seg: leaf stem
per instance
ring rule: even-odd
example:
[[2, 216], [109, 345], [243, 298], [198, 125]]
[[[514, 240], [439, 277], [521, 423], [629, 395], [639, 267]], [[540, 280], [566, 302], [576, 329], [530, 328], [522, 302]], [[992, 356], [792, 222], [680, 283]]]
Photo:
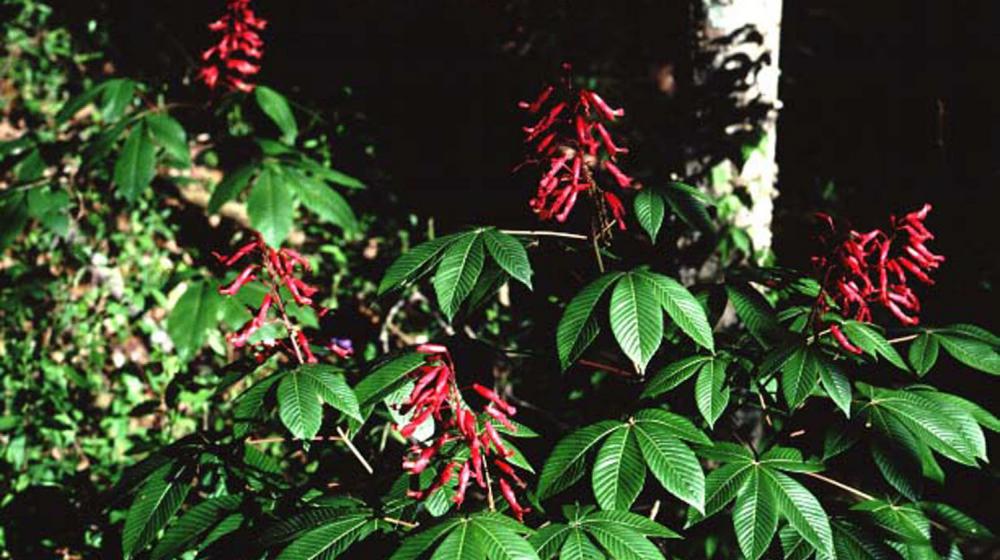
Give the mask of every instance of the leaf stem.
[[864, 500], [875, 500], [877, 499], [873, 496], [839, 481], [833, 479], [817, 473], [806, 472], [805, 475], [827, 483], [850, 493]]
[[584, 235], [566, 232], [542, 230], [522, 230], [500, 229], [499, 232], [511, 235], [531, 236], [540, 237], [554, 237], [581, 240], [586, 240], [588, 237]]
[[347, 446], [354, 455], [369, 474], [373, 474], [373, 468], [354, 445], [342, 427], [337, 426], [337, 431], [340, 438]]

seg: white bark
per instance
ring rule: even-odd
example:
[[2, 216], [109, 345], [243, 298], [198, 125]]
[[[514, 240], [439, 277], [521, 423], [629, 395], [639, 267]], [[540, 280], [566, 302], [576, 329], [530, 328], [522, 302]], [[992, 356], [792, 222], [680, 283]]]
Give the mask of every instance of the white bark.
[[700, 87], [710, 82], [715, 73], [731, 71], [736, 60], [748, 60], [760, 65], [757, 69], [748, 73], [743, 80], [745, 88], [727, 93], [736, 111], [763, 104], [771, 108], [762, 120], [743, 119], [724, 124], [721, 134], [730, 135], [748, 131], [759, 125], [762, 138], [741, 167], [737, 161], [726, 160], [709, 169], [700, 169], [701, 161], [695, 153], [688, 171], [706, 174], [715, 179], [706, 186], [713, 195], [719, 196], [731, 193], [737, 188], [744, 188], [753, 204], [738, 208], [732, 218], [733, 224], [746, 229], [759, 256], [771, 248], [771, 226], [778, 171], [776, 161], [777, 119], [780, 102], [778, 95], [780, 33], [783, 0], [694, 0], [700, 3], [702, 20], [697, 22], [700, 53], [696, 60], [706, 61], [694, 71], [695, 84]]

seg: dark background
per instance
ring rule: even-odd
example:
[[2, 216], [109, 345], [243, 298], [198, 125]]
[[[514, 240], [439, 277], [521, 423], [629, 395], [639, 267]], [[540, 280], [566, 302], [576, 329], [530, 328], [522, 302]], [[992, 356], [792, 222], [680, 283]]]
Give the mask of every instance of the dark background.
[[[690, 81], [690, 7], [687, 1], [363, 1], [289, 0], [255, 2], [256, 11], [269, 22], [261, 83], [278, 84], [298, 102], [322, 112], [333, 140], [335, 166], [361, 176], [397, 207], [437, 219], [442, 231], [473, 222], [523, 228], [537, 224], [526, 203], [533, 190], [531, 176], [510, 173], [522, 156], [518, 100], [532, 97], [565, 59], [581, 74], [598, 79], [603, 96], [629, 113], [615, 131], [634, 149], [625, 168], [647, 182], [683, 169], [683, 148], [698, 127], [692, 109], [698, 101]], [[948, 257], [933, 286], [922, 290], [925, 323], [973, 322], [997, 332], [998, 212], [996, 190], [1000, 177], [1000, 101], [996, 101], [1000, 58], [1000, 3], [992, 1], [916, 0], [786, 0], [781, 50], [783, 107], [778, 126], [780, 191], [775, 218], [775, 247], [779, 264], [803, 268], [813, 247], [809, 239], [811, 213], [820, 209], [853, 222], [858, 228], [883, 227], [889, 214], [910, 211], [926, 201], [936, 206], [927, 223], [938, 235], [931, 248]], [[91, 18], [109, 24], [111, 61], [119, 74], [173, 81], [172, 95], [208, 99], [201, 87], [183, 85], [196, 69], [198, 53], [213, 40], [204, 26], [220, 14], [222, 3], [199, 0], [55, 1], [57, 15], [81, 30]], [[995, 519], [994, 475], [963, 470], [949, 475], [949, 499], [988, 520]], [[996, 411], [995, 382], [984, 374], [942, 368], [932, 381], [942, 389], [969, 395]], [[667, 64], [673, 65], [677, 89], [669, 94], [659, 90], [653, 74]]]

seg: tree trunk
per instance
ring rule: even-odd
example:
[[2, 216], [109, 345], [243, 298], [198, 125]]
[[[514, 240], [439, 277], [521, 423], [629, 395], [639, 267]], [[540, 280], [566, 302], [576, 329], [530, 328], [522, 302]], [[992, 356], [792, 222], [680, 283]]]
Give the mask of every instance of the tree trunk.
[[687, 155], [689, 176], [694, 177], [714, 196], [736, 195], [741, 204], [725, 205], [728, 221], [746, 230], [753, 244], [755, 259], [760, 260], [770, 253], [773, 200], [777, 195], [776, 132], [778, 110], [779, 58], [782, 0], [694, 0], [693, 15], [696, 38], [693, 73], [694, 90], [698, 96], [696, 117], [699, 123], [695, 141]]

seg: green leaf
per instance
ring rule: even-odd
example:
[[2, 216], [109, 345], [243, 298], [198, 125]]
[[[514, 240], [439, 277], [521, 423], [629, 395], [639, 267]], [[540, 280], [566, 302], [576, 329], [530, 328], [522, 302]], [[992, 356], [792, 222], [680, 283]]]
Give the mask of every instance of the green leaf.
[[531, 282], [532, 270], [524, 246], [515, 238], [496, 229], [488, 229], [482, 234], [486, 247], [495, 262], [509, 275], [531, 289]]
[[408, 353], [397, 357], [381, 365], [369, 374], [355, 387], [354, 391], [361, 407], [367, 407], [382, 399], [396, 388], [406, 379], [407, 375], [422, 365], [426, 363], [426, 355], [418, 353]]
[[280, 380], [282, 374], [278, 373], [265, 378], [257, 382], [238, 396], [235, 400], [233, 408], [234, 432], [237, 437], [244, 437], [252, 428], [252, 421], [258, 419], [262, 414], [262, 409], [264, 401], [274, 383]]
[[127, 79], [112, 79], [101, 85], [102, 101], [102, 105], [100, 109], [103, 119], [109, 122], [119, 119], [134, 98], [135, 82]]
[[251, 163], [242, 166], [226, 174], [213, 191], [207, 206], [207, 211], [211, 214], [217, 213], [222, 206], [224, 204], [238, 195], [246, 186], [258, 168], [256, 163]]
[[898, 557], [887, 547], [883, 543], [881, 539], [877, 539], [867, 531], [851, 523], [840, 521], [833, 521], [832, 526], [834, 542], [838, 560], [893, 560]]
[[452, 234], [447, 236], [437, 238], [418, 245], [399, 257], [387, 270], [380, 283], [378, 293], [381, 295], [413, 278], [440, 253], [460, 235], [469, 235], [467, 234]]
[[198, 547], [197, 539], [239, 506], [242, 497], [235, 495], [226, 495], [208, 499], [196, 505], [186, 512], [167, 528], [162, 537], [152, 551], [151, 556], [152, 560], [158, 560], [178, 557], [184, 552]]
[[686, 417], [659, 409], [645, 409], [636, 413], [634, 417], [635, 423], [641, 425], [650, 425], [652, 429], [658, 429], [665, 430], [679, 439], [706, 446], [713, 445], [712, 441]]
[[207, 280], [189, 284], [170, 312], [167, 321], [167, 331], [176, 348], [181, 359], [185, 362], [189, 360], [202, 348], [208, 331], [217, 326], [217, 315], [222, 299], [214, 287]]
[[339, 411], [351, 417], [360, 422], [364, 420], [360, 411], [358, 400], [353, 390], [349, 387], [343, 374], [340, 370], [332, 366], [324, 364], [305, 364], [298, 367], [295, 372], [300, 375], [311, 377], [323, 401]]
[[760, 457], [760, 463], [770, 468], [793, 472], [819, 472], [825, 469], [822, 464], [813, 460], [808, 461], [804, 460], [802, 454], [798, 449], [774, 445]]
[[477, 533], [467, 520], [461, 520], [456, 528], [452, 530], [448, 536], [437, 549], [430, 560], [483, 560], [486, 556], [486, 550], [477, 537]]
[[253, 186], [247, 201], [247, 211], [252, 227], [258, 231], [267, 245], [273, 248], [278, 248], [291, 231], [293, 223], [293, 208], [294, 202], [291, 192], [280, 176], [278, 171], [272, 168], [266, 168], [258, 177]]
[[312, 376], [303, 373], [297, 370], [293, 370], [283, 375], [278, 387], [277, 396], [279, 408], [279, 415], [284, 425], [297, 439], [310, 440], [318, 433], [322, 422], [322, 407], [320, 399], [320, 388]]
[[437, 540], [463, 522], [460, 518], [453, 517], [431, 527], [431, 528], [405, 538], [399, 547], [390, 558], [390, 560], [417, 560], [426, 550], [430, 549]]
[[585, 526], [587, 532], [595, 538], [602, 547], [608, 551], [613, 558], [623, 560], [644, 560], [663, 559], [662, 553], [648, 540], [643, 535], [614, 523], [592, 522]]
[[583, 532], [576, 529], [572, 529], [567, 525], [559, 523], [554, 523], [541, 528], [528, 538], [529, 542], [535, 549], [539, 557], [543, 560], [549, 560], [559, 553], [571, 532]]
[[611, 328], [622, 350], [633, 362], [640, 372], [645, 371], [646, 366], [662, 342], [663, 334], [663, 316], [656, 302], [656, 296], [651, 283], [635, 274], [625, 274], [617, 283], [611, 295], [609, 311]]
[[623, 429], [623, 423], [608, 420], [596, 423], [582, 428], [565, 437], [558, 442], [545, 462], [539, 479], [537, 493], [539, 499], [545, 499], [572, 485], [582, 477], [584, 472], [586, 454], [604, 438], [616, 430]]
[[643, 278], [650, 280], [653, 286], [656, 296], [664, 310], [683, 332], [699, 345], [714, 353], [714, 342], [711, 328], [704, 308], [698, 300], [684, 286], [674, 279], [661, 274], [642, 271], [635, 274]]
[[703, 513], [705, 504], [705, 478], [699, 462], [694, 453], [678, 439], [671, 435], [668, 430], [645, 424], [634, 426], [640, 449], [650, 469], [666, 490]]
[[774, 338], [782, 330], [775, 311], [761, 293], [747, 283], [736, 285], [726, 284], [726, 290], [729, 300], [740, 319], [752, 335], [760, 341], [765, 342]]
[[100, 84], [84, 91], [75, 97], [68, 100], [60, 109], [54, 118], [57, 125], [61, 125], [73, 116], [83, 108], [91, 103], [107, 88], [108, 82], [104, 82]]
[[130, 558], [149, 544], [167, 523], [181, 505], [190, 489], [190, 484], [170, 479], [174, 464], [169, 462], [152, 473], [137, 493], [135, 498], [127, 513], [122, 536], [122, 550], [125, 558]]
[[810, 544], [789, 525], [785, 525], [779, 532], [779, 537], [784, 555], [784, 560], [808, 560], [816, 550]]
[[767, 551], [777, 529], [778, 515], [776, 500], [768, 483], [760, 473], [761, 467], [755, 467], [750, 470], [749, 478], [736, 499], [732, 515], [737, 541], [743, 554], [750, 560], [757, 560]]
[[994, 534], [985, 526], [968, 515], [948, 504], [927, 501], [919, 503], [921, 508], [935, 518], [939, 520], [965, 538], [988, 540], [996, 539]]
[[954, 359], [971, 368], [995, 375], [1000, 375], [1000, 355], [994, 346], [963, 334], [957, 335], [943, 332], [935, 333], [934, 337], [939, 340], [941, 345]]
[[604, 510], [628, 510], [642, 490], [646, 479], [646, 467], [637, 442], [636, 436], [631, 427], [627, 426], [612, 433], [603, 444], [596, 457], [592, 473], [592, 482], [594, 494], [598, 505]]
[[662, 225], [665, 214], [665, 206], [663, 198], [651, 188], [647, 188], [639, 191], [634, 200], [634, 210], [637, 218], [640, 224], [650, 236], [651, 240], [655, 244], [658, 233]]
[[476, 231], [461, 235], [445, 250], [432, 282], [436, 291], [439, 307], [449, 320], [453, 319], [459, 307], [472, 290], [483, 267], [484, 259], [484, 251], [481, 231]]
[[918, 336], [909, 347], [908, 357], [916, 373], [921, 376], [925, 375], [935, 365], [939, 352], [939, 345], [938, 338], [926, 332]]
[[976, 466], [977, 451], [969, 441], [963, 436], [961, 428], [945, 415], [941, 414], [940, 406], [935, 406], [935, 402], [915, 392], [905, 391], [878, 390], [875, 399], [868, 405], [880, 408], [896, 418], [926, 444], [943, 455], [957, 462], [971, 466]]
[[272, 89], [264, 86], [258, 85], [255, 89], [255, 99], [261, 109], [278, 127], [282, 134], [282, 141], [287, 144], [294, 145], [298, 132], [297, 124], [288, 102], [284, 96]]
[[750, 464], [756, 460], [755, 455], [746, 448], [741, 445], [729, 442], [721, 441], [716, 441], [713, 446], [709, 447], [698, 446], [698, 455], [708, 460], [720, 462], [744, 464]]
[[804, 487], [789, 476], [777, 471], [762, 467], [759, 472], [760, 476], [770, 485], [780, 512], [788, 521], [790, 525], [814, 547], [828, 556], [835, 558], [831, 530], [828, 516], [814, 495]]
[[784, 395], [791, 411], [797, 408], [810, 394], [819, 380], [819, 359], [810, 348], [803, 346], [790, 357], [781, 368], [782, 373], [781, 382]]
[[145, 122], [148, 127], [153, 140], [162, 147], [173, 160], [185, 167], [189, 167], [191, 163], [190, 152], [187, 141], [187, 135], [182, 125], [168, 114], [162, 113], [152, 113], [145, 118]]
[[7, 192], [0, 192], [0, 251], [12, 244], [27, 224], [29, 219], [28, 207], [24, 193], [18, 192], [11, 193]]
[[475, 540], [482, 544], [489, 558], [495, 560], [538, 560], [538, 556], [534, 549], [528, 541], [510, 528], [506, 524], [492, 523], [484, 516], [476, 516], [471, 518], [470, 524]]
[[838, 365], [828, 360], [821, 360], [818, 368], [821, 382], [823, 388], [831, 399], [844, 413], [846, 417], [850, 418], [850, 412], [852, 395], [849, 381]]
[[673, 389], [691, 377], [708, 362], [712, 361], [712, 356], [694, 355], [674, 362], [660, 369], [650, 380], [640, 398], [654, 398]]
[[309, 531], [301, 535], [278, 555], [276, 560], [331, 560], [341, 554], [352, 544], [372, 531], [373, 525], [371, 518], [366, 516], [348, 516], [342, 519], [336, 520], [326, 525]]
[[695, 383], [695, 395], [697, 407], [711, 428], [724, 411], [729, 402], [730, 396], [730, 390], [725, 385], [726, 377], [725, 373], [727, 365], [725, 360], [716, 359], [704, 364], [698, 374]]
[[156, 173], [155, 148], [144, 125], [136, 125], [132, 130], [125, 142], [120, 155], [115, 163], [113, 176], [115, 185], [126, 201], [133, 202], [150, 184]]
[[594, 315], [594, 311], [602, 296], [610, 285], [621, 277], [623, 273], [611, 273], [600, 277], [581, 290], [568, 304], [558, 324], [556, 336], [557, 350], [562, 371], [567, 369], [584, 351], [592, 342], [599, 332], [599, 324]]
[[907, 543], [928, 544], [930, 539], [930, 526], [928, 521], [921, 511], [915, 506], [907, 504], [898, 505], [880, 500], [869, 500], [857, 504], [851, 508], [852, 510], [866, 512], [875, 525], [889, 533], [893, 539]]
[[358, 503], [351, 501], [345, 503], [327, 507], [310, 507], [283, 519], [274, 524], [268, 526], [255, 534], [255, 540], [264, 547], [271, 547], [277, 544], [288, 542], [307, 531], [321, 527], [333, 521], [343, 520], [349, 517], [354, 518], [371, 518], [371, 511], [366, 509], [359, 509]]
[[629, 530], [634, 531], [644, 536], [677, 539], [683, 538], [678, 533], [644, 516], [626, 511], [597, 511], [586, 515], [580, 522], [581, 527], [594, 522], [608, 524], [615, 524]]
[[356, 216], [347, 201], [337, 192], [324, 183], [313, 178], [297, 173], [294, 184], [297, 193], [304, 206], [314, 213], [322, 220], [340, 227], [347, 233], [355, 233], [358, 229], [358, 224]]
[[851, 341], [873, 357], [881, 356], [900, 369], [909, 371], [907, 364], [892, 345], [874, 328], [870, 324], [854, 321], [848, 321], [843, 324], [843, 330], [845, 334]]
[[586, 535], [581, 529], [571, 529], [565, 539], [559, 552], [559, 560], [604, 560], [605, 556], [600, 551]]
[[732, 501], [750, 476], [750, 472], [754, 467], [748, 463], [731, 463], [722, 466], [709, 473], [705, 481], [705, 505], [704, 516], [691, 507], [688, 511], [687, 527], [718, 512]]
[[713, 233], [715, 229], [714, 224], [706, 208], [712, 203], [704, 194], [696, 188], [679, 182], [672, 182], [662, 191], [673, 212], [692, 228], [707, 233]]

